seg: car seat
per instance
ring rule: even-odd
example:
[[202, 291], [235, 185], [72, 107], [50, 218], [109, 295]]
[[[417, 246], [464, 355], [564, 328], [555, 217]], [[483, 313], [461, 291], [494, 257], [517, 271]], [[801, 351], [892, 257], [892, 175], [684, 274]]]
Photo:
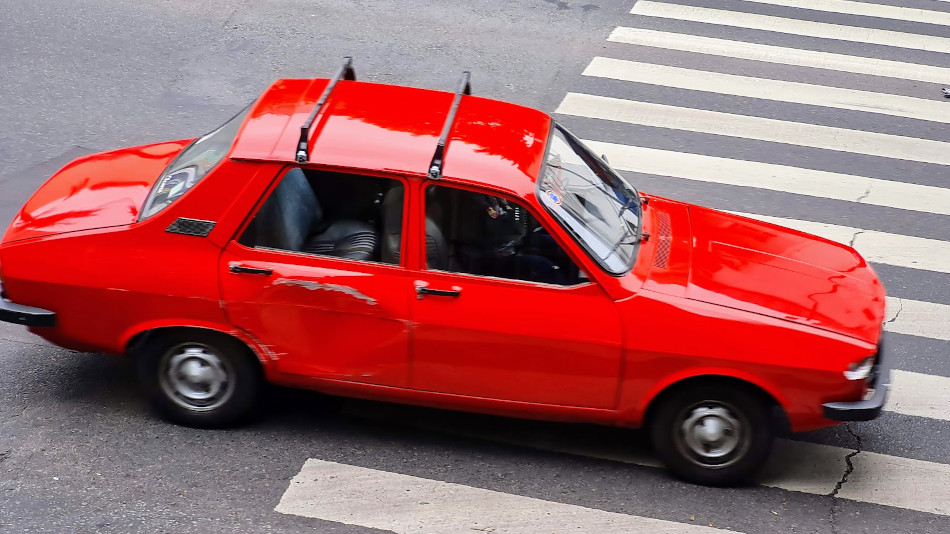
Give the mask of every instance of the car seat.
[[377, 252], [378, 236], [370, 223], [353, 220], [324, 221], [322, 208], [302, 169], [293, 169], [287, 172], [259, 212], [253, 224], [255, 234], [254, 245], [278, 249], [332, 256], [355, 260], [374, 260]]

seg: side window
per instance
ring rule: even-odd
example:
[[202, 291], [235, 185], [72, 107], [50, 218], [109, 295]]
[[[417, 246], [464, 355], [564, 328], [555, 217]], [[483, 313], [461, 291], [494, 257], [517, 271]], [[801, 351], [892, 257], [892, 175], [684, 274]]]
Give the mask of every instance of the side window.
[[399, 264], [402, 230], [404, 187], [399, 180], [351, 174], [315, 171], [293, 168], [285, 173], [239, 240], [242, 245], [364, 261]]
[[427, 267], [430, 269], [561, 285], [572, 285], [586, 282], [586, 277], [557, 243], [522, 205], [501, 197], [440, 185], [432, 185], [426, 188], [426, 243]]

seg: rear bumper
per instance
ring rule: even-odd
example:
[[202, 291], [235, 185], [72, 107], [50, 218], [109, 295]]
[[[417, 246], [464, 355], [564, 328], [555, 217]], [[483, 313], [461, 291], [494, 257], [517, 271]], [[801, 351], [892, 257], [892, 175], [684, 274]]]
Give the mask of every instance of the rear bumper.
[[51, 311], [35, 307], [18, 304], [7, 299], [3, 290], [2, 284], [0, 284], [0, 321], [33, 327], [51, 327], [56, 325], [56, 314]]
[[879, 416], [884, 406], [890, 385], [890, 358], [883, 355], [883, 337], [879, 347], [875, 367], [873, 371], [871, 386], [874, 390], [873, 395], [868, 399], [852, 402], [833, 402], [823, 404], [823, 415], [828, 419], [839, 421], [866, 421], [874, 419]]

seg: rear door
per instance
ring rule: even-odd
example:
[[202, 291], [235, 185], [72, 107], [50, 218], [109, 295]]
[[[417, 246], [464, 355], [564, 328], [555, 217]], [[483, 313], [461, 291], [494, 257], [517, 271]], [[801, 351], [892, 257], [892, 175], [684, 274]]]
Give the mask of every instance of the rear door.
[[[382, 238], [385, 233], [399, 246], [402, 236], [404, 183], [398, 179], [292, 169], [282, 176], [243, 233], [225, 247], [219, 267], [223, 303], [231, 323], [258, 339], [276, 360], [278, 371], [296, 375], [405, 387], [408, 382], [408, 322], [412, 280], [391, 250], [383, 250]], [[371, 233], [376, 241], [369, 245]]]

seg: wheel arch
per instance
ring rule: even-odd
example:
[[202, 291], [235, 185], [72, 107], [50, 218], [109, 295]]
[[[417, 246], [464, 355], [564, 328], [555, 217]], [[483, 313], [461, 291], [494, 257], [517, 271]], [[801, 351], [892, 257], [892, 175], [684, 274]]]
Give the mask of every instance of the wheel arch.
[[775, 387], [762, 380], [758, 380], [754, 377], [717, 370], [691, 374], [684, 376], [673, 376], [655, 386], [648, 394], [640, 405], [645, 407], [642, 412], [641, 426], [649, 427], [658, 407], [662, 405], [664, 400], [685, 388], [714, 385], [744, 389], [763, 401], [774, 411], [772, 423], [774, 427], [784, 430], [789, 428], [787, 412], [787, 401]]
[[235, 340], [248, 349], [260, 366], [262, 371], [266, 370], [273, 359], [271, 354], [264, 345], [243, 331], [213, 323], [200, 323], [180, 321], [162, 321], [138, 325], [126, 331], [121, 338], [121, 346], [124, 347], [125, 354], [133, 357], [148, 340], [152, 337], [174, 332], [200, 331], [218, 334]]

